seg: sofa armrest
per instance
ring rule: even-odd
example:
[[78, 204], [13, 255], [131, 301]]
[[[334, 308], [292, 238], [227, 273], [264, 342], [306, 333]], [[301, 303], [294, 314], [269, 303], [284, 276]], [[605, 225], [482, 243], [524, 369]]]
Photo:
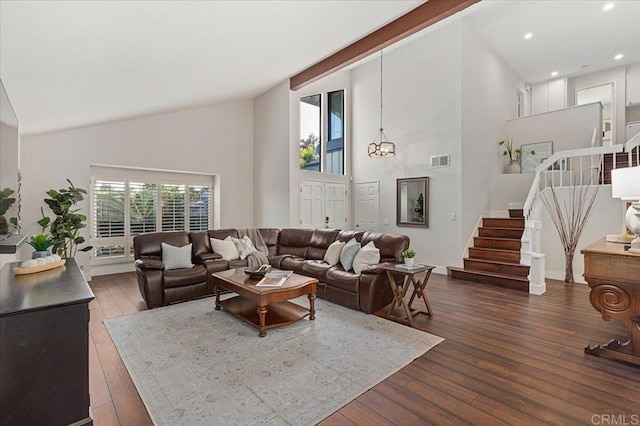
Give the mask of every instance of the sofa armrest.
[[222, 255], [218, 253], [205, 253], [197, 255], [196, 254], [195, 258], [198, 263], [202, 263], [210, 261], [218, 260], [222, 259]]
[[140, 269], [145, 270], [163, 270], [164, 268], [164, 264], [160, 260], [152, 259], [137, 259], [135, 262], [135, 266]]
[[378, 275], [386, 273], [384, 272], [386, 271], [382, 268], [388, 267], [392, 267], [398, 264], [397, 262], [382, 262], [384, 263], [379, 263], [375, 265], [369, 265], [365, 266], [362, 270], [362, 274], [371, 274]]

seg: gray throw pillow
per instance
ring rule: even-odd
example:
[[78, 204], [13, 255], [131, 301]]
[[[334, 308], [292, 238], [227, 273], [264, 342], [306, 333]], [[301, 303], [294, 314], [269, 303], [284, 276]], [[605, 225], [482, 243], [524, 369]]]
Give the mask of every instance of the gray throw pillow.
[[353, 260], [361, 247], [355, 238], [352, 238], [344, 247], [340, 255], [340, 262], [344, 270], [348, 271], [352, 269]]
[[164, 243], [161, 243], [162, 251], [162, 261], [165, 267], [165, 270], [189, 268], [194, 267], [191, 261], [192, 243], [181, 247], [177, 247]]

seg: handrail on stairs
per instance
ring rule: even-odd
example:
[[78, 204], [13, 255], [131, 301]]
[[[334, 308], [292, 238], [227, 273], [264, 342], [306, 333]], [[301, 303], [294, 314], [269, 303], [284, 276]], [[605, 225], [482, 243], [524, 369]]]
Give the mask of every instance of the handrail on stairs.
[[[523, 211], [525, 218], [531, 219], [531, 212], [536, 197], [540, 190], [541, 176], [544, 172], [551, 170], [556, 164], [565, 165], [564, 167], [561, 166], [559, 172], [566, 170], [566, 164], [569, 164], [572, 158], [596, 156], [602, 156], [609, 153], [616, 153], [623, 152], [624, 145], [612, 145], [610, 146], [601, 146], [584, 148], [557, 152], [553, 154], [536, 167], [534, 179], [524, 204]], [[573, 175], [569, 175], [569, 184], [573, 185]], [[600, 164], [597, 167], [599, 173], [601, 173]], [[630, 142], [637, 138], [640, 134], [635, 136]], [[561, 172], [560, 177], [561, 184], [563, 176]], [[592, 162], [591, 167], [596, 168]], [[638, 138], [638, 143], [640, 143], [640, 138]], [[545, 178], [545, 187], [547, 182]], [[580, 165], [582, 169], [582, 163]]]

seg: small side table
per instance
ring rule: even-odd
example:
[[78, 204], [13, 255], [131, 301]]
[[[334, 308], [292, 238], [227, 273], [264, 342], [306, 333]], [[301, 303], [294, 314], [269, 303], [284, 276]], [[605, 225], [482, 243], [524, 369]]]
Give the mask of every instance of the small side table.
[[[426, 294], [425, 289], [427, 283], [434, 266], [426, 265], [417, 265], [411, 268], [394, 265], [390, 266], [384, 267], [390, 284], [394, 294], [394, 300], [386, 316], [390, 317], [393, 310], [396, 306], [402, 306], [410, 326], [413, 326], [413, 317], [420, 313], [432, 316], [433, 312]], [[426, 312], [412, 308], [412, 304], [416, 296], [423, 299], [426, 307]], [[408, 304], [405, 299], [405, 296], [412, 283], [413, 291]], [[402, 274], [403, 277], [401, 281], [396, 281], [394, 274]], [[417, 275], [423, 273], [427, 273], [422, 280], [418, 279]]]

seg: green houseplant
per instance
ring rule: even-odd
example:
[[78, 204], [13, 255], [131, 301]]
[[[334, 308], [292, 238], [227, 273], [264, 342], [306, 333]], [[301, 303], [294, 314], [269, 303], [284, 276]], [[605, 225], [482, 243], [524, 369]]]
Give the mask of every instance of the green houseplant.
[[37, 235], [32, 235], [28, 244], [32, 246], [35, 250], [32, 256], [32, 258], [42, 257], [50, 255], [50, 251], [49, 250], [55, 243], [51, 235], [47, 234], [35, 234]]
[[[502, 152], [502, 156], [508, 160], [505, 170], [508, 173], [520, 173], [521, 167], [520, 163], [522, 155], [522, 151], [521, 148], [513, 148], [513, 138], [507, 138], [497, 143]], [[528, 151], [531, 155], [535, 155], [535, 150]]]
[[4, 188], [6, 189], [0, 190], [0, 235], [9, 233], [9, 227], [18, 227], [18, 222], [16, 217], [12, 217], [8, 221], [5, 215], [9, 208], [15, 203], [16, 199], [10, 196], [15, 192], [9, 188]]
[[404, 261], [406, 265], [412, 266], [414, 263], [416, 252], [412, 249], [406, 249], [401, 253], [404, 258]]
[[85, 238], [80, 235], [80, 230], [86, 227], [87, 216], [79, 213], [79, 208], [74, 209], [87, 193], [84, 189], [78, 188], [73, 185], [71, 181], [67, 179], [69, 185], [68, 189], [50, 190], [46, 193], [50, 197], [43, 200], [49, 207], [55, 216], [53, 220], [46, 216], [41, 208], [42, 216], [38, 223], [44, 231], [48, 228], [54, 242], [53, 251], [64, 258], [74, 257], [78, 250], [85, 252], [91, 250], [93, 246], [86, 246], [82, 248], [77, 247], [85, 242]]

